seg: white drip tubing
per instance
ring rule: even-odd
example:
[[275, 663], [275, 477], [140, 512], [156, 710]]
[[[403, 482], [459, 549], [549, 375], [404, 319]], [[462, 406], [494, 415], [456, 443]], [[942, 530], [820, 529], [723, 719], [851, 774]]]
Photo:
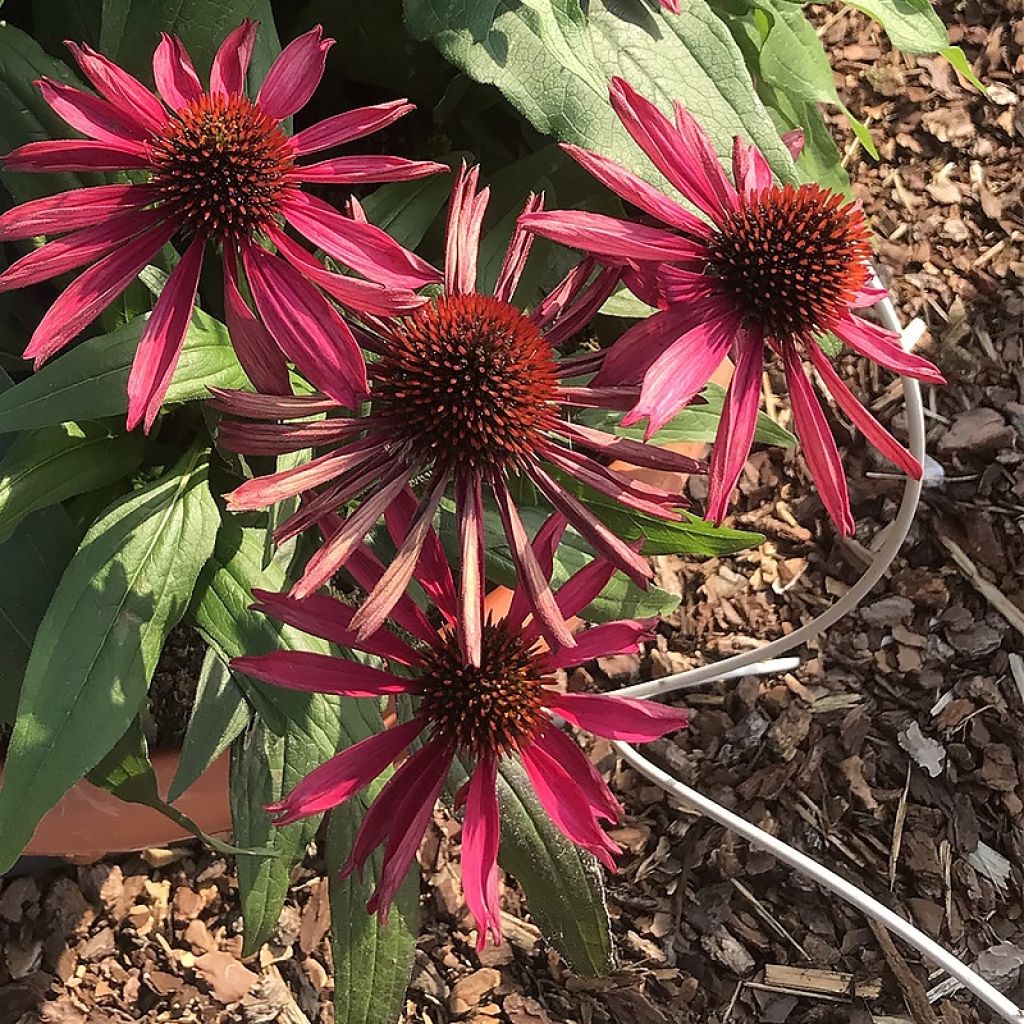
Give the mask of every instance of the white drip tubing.
[[[673, 778], [624, 742], [614, 742], [614, 747], [626, 762], [673, 797], [767, 851], [890, 930], [943, 969], [1009, 1024], [1024, 1024], [1024, 1012], [985, 979], [905, 919], [856, 886], [798, 850]], [[867, 570], [840, 600], [796, 631], [764, 646], [709, 665], [617, 690], [614, 695], [642, 698], [656, 697], [720, 680], [788, 671], [799, 665], [799, 658], [781, 656], [816, 637], [855, 608], [885, 574], [908, 535], [921, 494], [922, 482], [907, 477], [898, 513]], [[917, 381], [903, 376], [910, 451], [925, 466], [925, 426], [920, 386]], [[903, 329], [891, 300], [885, 297], [876, 307], [885, 325], [900, 335], [903, 347], [909, 352], [922, 335], [922, 325], [916, 320]]]

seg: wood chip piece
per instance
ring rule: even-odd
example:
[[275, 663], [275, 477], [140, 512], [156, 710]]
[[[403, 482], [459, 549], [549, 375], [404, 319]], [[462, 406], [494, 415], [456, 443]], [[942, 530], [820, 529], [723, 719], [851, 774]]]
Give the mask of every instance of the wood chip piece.
[[226, 1005], [240, 1001], [252, 988], [259, 979], [258, 975], [249, 970], [239, 961], [226, 952], [208, 952], [196, 959], [194, 969], [207, 985], [214, 998], [219, 1002]]

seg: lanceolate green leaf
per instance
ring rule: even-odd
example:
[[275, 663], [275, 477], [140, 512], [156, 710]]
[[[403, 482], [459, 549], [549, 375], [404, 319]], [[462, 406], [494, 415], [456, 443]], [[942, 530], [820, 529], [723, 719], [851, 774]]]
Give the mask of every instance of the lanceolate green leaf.
[[20, 522], [33, 511], [56, 504], [67, 498], [102, 487], [123, 477], [135, 469], [142, 460], [144, 440], [140, 433], [118, 433], [102, 423], [87, 422], [82, 424], [68, 423], [38, 429], [19, 436], [0, 462], [0, 542], [7, 539]]
[[415, 860], [396, 896], [386, 926], [364, 909], [380, 873], [382, 857], [380, 849], [369, 859], [362, 880], [356, 873], [342, 880], [339, 870], [346, 860], [369, 802], [376, 796], [386, 779], [385, 774], [363, 794], [331, 812], [328, 825], [325, 858], [329, 881], [332, 922], [331, 936], [335, 975], [335, 1024], [393, 1024], [400, 1016], [413, 965], [418, 931], [419, 868]]
[[274, 24], [270, 0], [151, 0], [104, 0], [100, 41], [102, 51], [143, 80], [152, 81], [152, 54], [159, 42], [161, 31], [181, 37], [204, 83], [218, 46], [225, 36], [247, 18], [257, 21], [260, 25], [249, 73], [250, 86], [258, 87], [280, 48]]
[[[236, 676], [258, 712], [260, 722], [234, 742], [232, 776], [245, 788], [233, 797], [233, 814], [238, 844], [259, 846], [268, 843], [280, 854], [279, 858], [239, 862], [239, 881], [245, 921], [245, 946], [249, 952], [259, 948], [277, 922], [293, 865], [317, 830], [318, 817], [274, 830], [263, 807], [289, 792], [302, 777], [344, 747], [384, 727], [373, 701], [341, 700], [324, 695], [297, 693]], [[215, 552], [200, 582], [192, 614], [196, 626], [224, 659], [282, 648], [326, 652], [331, 648], [323, 641], [248, 610], [253, 588], [281, 590], [287, 586], [282, 569], [275, 561], [263, 569], [264, 531], [244, 528], [225, 521], [218, 536]]]
[[[120, 415], [127, 410], [126, 384], [145, 319], [140, 317], [111, 333], [87, 340], [59, 357], [0, 396], [0, 433]], [[164, 403], [173, 405], [208, 397], [210, 387], [240, 388], [248, 386], [247, 379], [234, 354], [224, 325], [201, 311], [195, 311], [181, 355]]]
[[668, 112], [674, 99], [683, 101], [710, 133], [721, 155], [730, 151], [732, 135], [741, 134], [758, 144], [781, 179], [794, 180], [793, 164], [753, 89], [735, 42], [704, 0], [687, 0], [680, 16], [670, 16], [634, 0], [589, 0], [583, 17], [578, 0], [492, 0], [486, 3], [467, 3], [462, 0], [405, 0], [406, 21], [415, 37], [432, 39], [444, 55], [476, 80], [497, 86], [540, 132], [602, 152], [660, 185], [665, 185], [622, 128], [607, 101], [607, 82], [619, 74]]
[[207, 649], [197, 685], [192, 711], [183, 743], [178, 767], [167, 793], [168, 801], [173, 802], [195, 782], [199, 777], [226, 749], [245, 727], [249, 720], [249, 706], [229, 667], [215, 651]]
[[218, 514], [207, 483], [207, 452], [192, 450], [170, 473], [116, 504], [92, 526], [66, 570], [37, 633], [26, 673], [0, 795], [0, 870], [6, 870], [17, 857], [41, 817], [75, 781], [97, 764], [124, 734], [141, 706], [166, 635], [184, 612], [200, 570], [212, 550]]
[[[81, 85], [65, 64], [46, 53], [35, 40], [7, 22], [0, 22], [0, 146], [5, 154], [25, 143], [50, 139], [68, 138], [73, 134], [63, 120], [45, 102], [35, 82], [44, 75], [72, 85]], [[1, 176], [4, 185], [17, 202], [80, 187], [88, 181], [99, 181], [95, 176], [81, 176], [73, 173], [31, 174], [4, 171]]]

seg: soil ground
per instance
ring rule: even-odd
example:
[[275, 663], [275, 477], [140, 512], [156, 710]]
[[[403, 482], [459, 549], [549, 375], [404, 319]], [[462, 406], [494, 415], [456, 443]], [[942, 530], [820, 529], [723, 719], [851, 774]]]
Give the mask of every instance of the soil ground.
[[[881, 33], [857, 13], [819, 12], [845, 101], [872, 128], [882, 158], [876, 163], [855, 147], [840, 115], [833, 119], [855, 184], [873, 223], [901, 313], [927, 323], [925, 350], [950, 376], [950, 386], [926, 394], [930, 451], [946, 470], [945, 484], [927, 489], [914, 529], [891, 573], [860, 608], [810, 649], [791, 676], [711, 687], [686, 696], [695, 712], [691, 729], [653, 747], [653, 755], [698, 789], [862, 884], [1024, 1003], [1024, 663], [1024, 444], [1024, 213], [1024, 21], [1019, 0], [938, 5], [977, 74], [991, 87], [987, 100], [965, 86], [942, 59], [893, 55]], [[931, 976], [915, 952], [880, 941], [862, 916], [718, 827], [675, 805], [600, 748], [591, 751], [629, 809], [617, 838], [627, 851], [618, 875], [609, 880], [609, 904], [621, 967], [599, 982], [576, 978], [541, 940], [513, 883], [505, 887], [509, 944], [475, 954], [448, 849], [458, 824], [440, 816], [422, 851], [424, 927], [406, 1013], [407, 1022], [470, 1021], [474, 1024], [742, 1024], [757, 1021], [796, 1024], [976, 1024], [993, 1016]], [[192, 845], [76, 867], [64, 865], [0, 883], [0, 1024], [166, 1021], [328, 1023], [333, 1020], [325, 890], [314, 855], [298, 873], [274, 940], [256, 957], [240, 964], [240, 919], [231, 864]], [[742, 480], [736, 525], [760, 530], [767, 539], [758, 550], [698, 564], [660, 558], [659, 581], [683, 594], [683, 604], [642, 658], [592, 666], [599, 685], [654, 677], [756, 646], [792, 630], [844, 592], [858, 576], [894, 515], [902, 484], [840, 421], [859, 531], [852, 541], [836, 541], [798, 458], [778, 450], [756, 455]], [[881, 420], [902, 429], [900, 384], [849, 358], [842, 370]], [[814, 994], [791, 992], [794, 967], [816, 971]], [[773, 404], [778, 382], [769, 373], [764, 390]]]

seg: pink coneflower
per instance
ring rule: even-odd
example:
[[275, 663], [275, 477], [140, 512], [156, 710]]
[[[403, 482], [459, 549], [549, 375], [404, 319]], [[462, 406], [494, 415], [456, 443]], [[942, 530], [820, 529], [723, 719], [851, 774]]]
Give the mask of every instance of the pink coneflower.
[[[431, 568], [421, 563], [416, 575], [446, 622], [438, 631], [408, 595], [399, 598], [393, 619], [412, 639], [410, 643], [385, 629], [363, 639], [352, 628], [353, 609], [331, 597], [319, 595], [304, 599], [257, 591], [257, 609], [295, 627], [346, 647], [361, 650], [399, 666], [400, 674], [329, 655], [285, 650], [234, 659], [233, 668], [280, 687], [376, 699], [403, 692], [416, 700], [412, 719], [353, 745], [305, 777], [285, 799], [269, 807], [279, 825], [335, 808], [365, 787], [417, 741], [423, 741], [384, 786], [365, 817], [341, 874], [361, 870], [373, 850], [385, 845], [381, 876], [367, 909], [384, 919], [422, 838], [455, 756], [461, 758], [471, 777], [455, 801], [465, 803], [462, 837], [462, 879], [467, 905], [477, 921], [481, 949], [489, 931], [496, 942], [501, 940], [497, 861], [500, 822], [496, 788], [496, 772], [502, 757], [520, 760], [544, 808], [560, 831], [612, 869], [618, 849], [600, 825], [618, 819], [622, 810], [591, 762], [553, 720], [553, 715], [603, 737], [643, 743], [686, 726], [687, 712], [644, 701], [589, 693], [563, 693], [554, 688], [553, 673], [596, 657], [636, 651], [655, 620], [610, 622], [581, 632], [573, 648], [543, 645], [522, 587], [514, 593], [506, 617], [483, 624], [479, 664], [467, 662], [451, 624], [459, 615], [457, 595], [444, 561]], [[598, 558], [569, 579], [554, 595], [565, 618], [572, 617], [601, 592], [615, 570]], [[557, 513], [543, 526], [531, 551], [547, 572], [565, 522]], [[356, 575], [369, 590], [384, 576], [384, 566], [361, 544], [353, 560]], [[428, 529], [430, 546], [440, 543]]]
[[911, 475], [920, 478], [921, 465], [864, 409], [841, 379], [816, 339], [830, 331], [856, 351], [890, 370], [933, 383], [944, 382], [937, 368], [921, 357], [903, 351], [896, 335], [855, 315], [854, 310], [876, 303], [885, 293], [870, 286], [870, 235], [860, 206], [814, 184], [777, 186], [761, 152], [736, 137], [732, 161], [734, 184], [722, 170], [710, 140], [690, 114], [677, 102], [675, 125], [620, 78], [612, 80], [610, 99], [623, 125], [663, 175], [708, 218], [707, 222], [609, 159], [571, 145], [563, 147], [596, 178], [664, 226], [650, 226], [583, 212], [530, 212], [519, 221], [527, 229], [616, 263], [625, 263], [624, 280], [641, 297], [662, 310], [627, 331], [610, 350], [597, 383], [643, 383], [639, 402], [623, 421], [626, 425], [648, 418], [648, 437], [695, 397], [724, 358], [731, 354], [736, 366], [713, 450], [707, 514], [716, 523], [724, 518], [730, 494], [748, 455], [755, 428], [765, 344], [782, 356], [796, 428], [826, 509], [844, 534], [854, 532], [847, 489], [838, 449], [801, 362], [807, 355], [834, 401], [881, 452]]
[[[584, 261], [528, 314], [511, 304], [531, 244], [525, 232], [514, 233], [492, 296], [476, 290], [478, 239], [489, 192], [476, 190], [477, 171], [461, 169], [456, 182], [450, 210], [444, 295], [407, 318], [375, 319], [365, 340], [379, 355], [371, 367], [370, 412], [354, 419], [339, 415], [334, 401], [321, 395], [286, 397], [217, 391], [213, 405], [229, 414], [262, 422], [224, 421], [219, 439], [228, 449], [249, 454], [278, 454], [310, 447], [328, 450], [308, 464], [244, 483], [227, 497], [235, 512], [266, 507], [299, 494], [308, 495], [303, 507], [277, 530], [278, 542], [314, 524], [320, 514], [360, 497], [344, 528], [322, 546], [291, 593], [300, 598], [315, 592], [342, 566], [383, 513], [398, 547], [397, 555], [352, 622], [360, 637], [378, 629], [411, 577], [439, 503], [450, 486], [454, 493], [461, 551], [461, 586], [464, 610], [459, 620], [470, 661], [478, 662], [481, 625], [475, 612], [481, 591], [485, 488], [493, 495], [514, 562], [547, 640], [571, 646], [573, 640], [530, 547], [511, 489], [515, 478], [526, 478], [607, 559], [643, 586], [652, 574], [648, 562], [617, 536], [563, 483], [566, 476], [628, 508], [664, 518], [676, 518], [682, 497], [630, 480], [603, 464], [610, 456], [640, 466], [694, 473], [701, 468], [695, 460], [573, 423], [566, 410], [575, 407], [626, 409], [637, 399], [637, 388], [595, 388], [567, 381], [599, 366], [600, 352], [558, 360], [555, 347], [585, 326], [616, 284], [620, 273], [614, 268], [593, 275], [594, 261]], [[397, 508], [411, 506], [408, 522], [398, 525]], [[541, 199], [531, 196], [526, 209], [540, 209]], [[318, 422], [301, 421], [322, 412], [330, 416]]]
[[[341, 184], [404, 180], [448, 170], [444, 165], [385, 156], [343, 156], [300, 165], [299, 158], [355, 140], [389, 124], [414, 108], [404, 100], [343, 112], [288, 137], [281, 123], [306, 105], [322, 77], [331, 40], [322, 38], [319, 26], [290, 43], [272, 65], [255, 100], [243, 92], [258, 25], [247, 20], [225, 38], [213, 62], [208, 90], [204, 90], [181, 41], [165, 34], [152, 58], [159, 98], [123, 69], [87, 47], [67, 44], [98, 96], [46, 78], [37, 83], [49, 105], [86, 139], [34, 142], [17, 148], [5, 160], [8, 171], [147, 171], [145, 182], [83, 188], [23, 204], [0, 216], [0, 240], [64, 234], [14, 263], [0, 277], [0, 291], [23, 287], [90, 264], [60, 295], [35, 330], [24, 355], [38, 366], [76, 337], [175, 236], [185, 247], [144, 329], [128, 383], [128, 426], [152, 426], [176, 365], [195, 300], [207, 241], [217, 247], [223, 260], [225, 309], [231, 336], [241, 363], [257, 388], [288, 392], [286, 356], [326, 393], [351, 406], [366, 392], [362, 352], [335, 307], [306, 278], [311, 257], [283, 232], [286, 224], [368, 281], [323, 271], [316, 280], [339, 304], [359, 312], [390, 314], [414, 309], [420, 301], [410, 290], [440, 279], [439, 274], [376, 227], [350, 220], [301, 188], [305, 182]], [[260, 318], [254, 317], [239, 286], [244, 276]]]

